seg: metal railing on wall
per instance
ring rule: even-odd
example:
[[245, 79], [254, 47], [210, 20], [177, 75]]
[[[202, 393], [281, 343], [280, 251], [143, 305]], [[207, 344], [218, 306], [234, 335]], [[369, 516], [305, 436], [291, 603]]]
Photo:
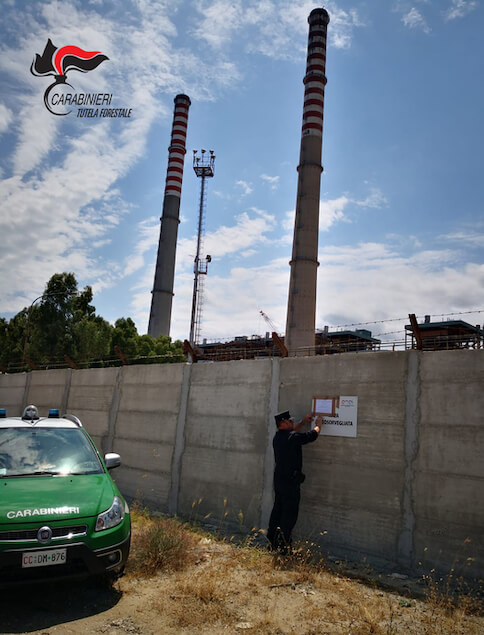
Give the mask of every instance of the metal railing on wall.
[[165, 363], [177, 363], [186, 361], [184, 356], [176, 353], [169, 353], [162, 355], [138, 356], [124, 356], [108, 357], [100, 359], [75, 361], [67, 356], [53, 358], [48, 360], [38, 361], [28, 358], [23, 361], [20, 357], [0, 365], [0, 373], [13, 373], [28, 372], [32, 370], [47, 370], [72, 368], [76, 369], [118, 367], [124, 365], [158, 364]]
[[[161, 355], [126, 355], [116, 346], [116, 355], [99, 359], [85, 360], [73, 360], [68, 355], [40, 361], [21, 356], [0, 364], [0, 372], [8, 373], [28, 372], [32, 370], [63, 369], [68, 368], [79, 369], [112, 367], [127, 365], [174, 363], [187, 361], [187, 357], [180, 353], [168, 353]], [[245, 341], [236, 341], [209, 343], [196, 347], [196, 361], [205, 362], [277, 358], [285, 356], [282, 349], [270, 339], [252, 338]], [[298, 356], [315, 356], [351, 353], [368, 354], [389, 351], [403, 351], [419, 348], [415, 339], [411, 337], [403, 339], [375, 342], [356, 341], [352, 339], [326, 343], [299, 349], [294, 353]], [[424, 337], [420, 350], [429, 351], [460, 350], [476, 350], [484, 348], [481, 337], [450, 336]]]

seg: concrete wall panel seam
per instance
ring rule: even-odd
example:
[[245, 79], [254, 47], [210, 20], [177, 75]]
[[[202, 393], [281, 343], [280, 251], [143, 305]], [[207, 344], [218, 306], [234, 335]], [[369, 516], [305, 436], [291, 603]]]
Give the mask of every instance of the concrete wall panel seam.
[[172, 455], [171, 476], [171, 483], [168, 501], [168, 510], [171, 515], [178, 514], [178, 504], [182, 465], [185, 448], [185, 426], [187, 418], [188, 403], [190, 391], [192, 364], [185, 364], [183, 371], [182, 385], [180, 393], [180, 405], [176, 429], [175, 444]]
[[274, 416], [278, 413], [279, 401], [280, 379], [280, 359], [274, 358], [271, 364], [271, 380], [269, 397], [268, 401], [267, 424], [267, 440], [263, 466], [263, 489], [260, 500], [260, 517], [259, 524], [260, 528], [267, 527], [273, 503], [273, 482], [274, 460], [272, 446], [272, 441], [275, 431]]
[[116, 429], [116, 423], [118, 414], [122, 391], [123, 371], [123, 367], [118, 367], [116, 375], [115, 382], [113, 389], [111, 405], [108, 414], [108, 433], [102, 440], [102, 448], [104, 453], [111, 452], [113, 448]]
[[67, 369], [66, 374], [61, 406], [61, 414], [62, 414], [67, 412], [67, 407], [70, 389], [72, 377], [72, 369]]
[[416, 351], [409, 351], [405, 389], [406, 395], [404, 430], [404, 452], [405, 466], [401, 508], [402, 516], [402, 529], [398, 538], [397, 551], [397, 559], [399, 563], [409, 569], [413, 569], [415, 565], [414, 541], [415, 519], [414, 489], [415, 467], [419, 446], [418, 436], [420, 421], [420, 353]]
[[28, 404], [28, 397], [30, 388], [32, 373], [27, 373], [25, 376], [25, 382], [23, 400], [21, 411], [22, 413], [24, 409]]

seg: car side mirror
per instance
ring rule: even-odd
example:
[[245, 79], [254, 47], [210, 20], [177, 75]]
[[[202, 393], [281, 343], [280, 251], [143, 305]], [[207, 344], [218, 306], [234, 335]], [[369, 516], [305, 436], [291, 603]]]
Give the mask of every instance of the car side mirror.
[[119, 454], [115, 453], [106, 453], [104, 459], [106, 466], [107, 469], [110, 470], [120, 466], [121, 464], [121, 458]]

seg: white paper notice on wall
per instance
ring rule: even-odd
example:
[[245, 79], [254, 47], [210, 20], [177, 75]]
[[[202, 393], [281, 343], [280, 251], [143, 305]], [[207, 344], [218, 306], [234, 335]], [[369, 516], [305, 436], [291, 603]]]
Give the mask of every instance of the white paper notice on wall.
[[321, 416], [322, 420], [321, 435], [332, 436], [353, 437], [357, 437], [357, 419], [358, 397], [354, 396], [323, 396], [312, 398], [312, 411]]

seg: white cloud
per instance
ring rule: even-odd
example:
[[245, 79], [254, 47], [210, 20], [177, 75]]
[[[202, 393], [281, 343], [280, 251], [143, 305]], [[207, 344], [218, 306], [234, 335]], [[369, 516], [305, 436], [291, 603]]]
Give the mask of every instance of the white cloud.
[[351, 201], [345, 195], [338, 198], [331, 200], [324, 200], [320, 201], [319, 227], [320, 231], [328, 231], [332, 225], [339, 221], [345, 220], [344, 210]]
[[197, 4], [196, 8], [202, 16], [200, 20], [197, 20], [197, 27], [193, 29], [192, 34], [197, 38], [203, 40], [212, 47], [216, 49], [220, 49], [229, 43], [241, 27], [241, 17], [243, 13], [241, 2], [237, 0], [232, 0], [229, 5], [225, 0], [213, 0], [210, 4], [205, 3], [205, 5]]
[[[351, 201], [351, 199], [344, 195], [336, 199], [324, 200], [320, 200], [319, 215], [319, 231], [328, 231], [332, 225], [340, 221], [347, 221], [344, 212], [345, 209]], [[283, 223], [283, 227], [288, 233], [286, 237], [286, 242], [292, 241], [292, 234], [294, 227], [295, 210], [291, 210], [286, 213]]]
[[[253, 208], [247, 212], [244, 212], [235, 217], [235, 225], [223, 225], [211, 232], [207, 232], [203, 238], [204, 252], [212, 256], [213, 262], [228, 255], [235, 257], [250, 248], [266, 243], [268, 239], [267, 234], [275, 228], [275, 217], [263, 211]], [[196, 250], [196, 235], [189, 239], [183, 238], [178, 242], [176, 258], [176, 272], [191, 269]]]
[[276, 189], [279, 182], [280, 177], [278, 176], [270, 176], [265, 174], [261, 174], [260, 178], [264, 181], [269, 184], [272, 190]]
[[357, 10], [353, 8], [346, 11], [340, 8], [334, 3], [328, 3], [327, 8], [330, 15], [330, 24], [328, 27], [328, 32], [329, 42], [336, 48], [343, 49], [347, 49], [351, 47], [354, 31], [356, 28], [360, 28], [366, 26], [365, 22], [361, 18]]
[[[79, 278], [95, 279], [98, 289], [131, 273], [142, 265], [144, 243], [135, 248], [132, 261], [124, 267], [116, 267], [95, 251], [130, 208], [122, 199], [117, 189], [117, 181], [125, 176], [143, 156], [148, 136], [154, 122], [163, 118], [169, 122], [172, 111], [172, 95], [185, 90], [189, 85], [192, 99], [212, 99], [215, 92], [231, 85], [239, 77], [234, 65], [227, 61], [210, 58], [202, 59], [191, 51], [173, 48], [171, 40], [177, 33], [170, 17], [177, 8], [177, 3], [142, 1], [136, 3], [137, 20], [112, 20], [74, 2], [50, 2], [33, 6], [23, 22], [17, 24], [17, 43], [3, 44], [0, 65], [3, 73], [17, 83], [15, 94], [16, 111], [9, 107], [7, 95], [0, 111], [1, 125], [10, 127], [16, 133], [14, 149], [4, 163], [2, 176], [11, 175], [0, 183], [0, 235], [10, 246], [8, 257], [3, 258], [4, 269], [12, 274], [0, 277], [0, 294], [4, 300], [2, 307], [3, 312], [16, 312], [21, 308], [25, 297], [35, 296], [52, 274], [60, 271], [73, 270]], [[33, 77], [27, 72], [34, 54], [43, 51], [45, 40], [32, 38], [32, 32], [55, 33], [54, 45], [74, 44], [91, 51], [94, 45], [110, 58], [91, 73], [72, 73], [70, 80], [76, 90], [87, 92], [107, 91], [113, 93], [113, 106], [133, 108], [130, 120], [84, 120], [69, 116], [57, 117], [47, 112], [41, 99], [50, 78]], [[145, 47], [145, 42], [158, 44]]]
[[[322, 328], [325, 324], [337, 326], [402, 318], [402, 323], [366, 325], [375, 334], [389, 330], [397, 332], [389, 337], [393, 340], [404, 340], [403, 324], [408, 323], [408, 313], [414, 313], [418, 315], [448, 313], [477, 309], [475, 298], [481, 297], [484, 283], [484, 265], [473, 263], [456, 266], [457, 254], [451, 250], [441, 249], [416, 251], [413, 255], [406, 255], [387, 244], [373, 242], [350, 246], [323, 246], [319, 252], [317, 327]], [[205, 282], [201, 336], [213, 340], [232, 338], [236, 335], [263, 334], [269, 329], [260, 316], [260, 309], [267, 313], [280, 332], [284, 332], [290, 267], [286, 255], [259, 266], [233, 266], [223, 275], [213, 262]], [[188, 269], [176, 277], [172, 322], [172, 337], [184, 339], [188, 336], [193, 276]], [[146, 291], [135, 300], [143, 309], [136, 316], [147, 320], [149, 295]]]
[[439, 236], [439, 239], [451, 242], [456, 244], [462, 247], [474, 248], [484, 248], [484, 233], [473, 230], [463, 231], [455, 232], [444, 235]]
[[6, 132], [9, 128], [9, 127], [13, 120], [13, 115], [12, 111], [3, 104], [0, 103], [0, 134]]
[[388, 205], [388, 200], [380, 189], [376, 187], [371, 187], [369, 195], [365, 199], [361, 200], [353, 200], [354, 203], [361, 207], [379, 209]]
[[475, 0], [451, 0], [451, 5], [444, 14], [444, 18], [447, 20], [451, 20], [463, 17], [469, 13], [477, 8], [479, 3]]
[[237, 180], [239, 181], [236, 181], [236, 185], [240, 187], [243, 191], [243, 195], [248, 195], [252, 193], [253, 189], [250, 184], [245, 181], [241, 180]]
[[[270, 234], [277, 225], [274, 216], [262, 210], [253, 208], [247, 212], [243, 212], [236, 217], [233, 226], [222, 226], [211, 232], [207, 232], [203, 240], [203, 253], [212, 255], [212, 262], [209, 267], [209, 274], [205, 285], [206, 293], [210, 294], [213, 302], [224, 302], [224, 299], [217, 299], [225, 286], [224, 277], [216, 273], [228, 261], [235, 271], [239, 271], [235, 264], [239, 258], [244, 260], [256, 254], [260, 248], [268, 243]], [[189, 239], [183, 238], [178, 241], [176, 256], [172, 329], [174, 338], [185, 338], [188, 334], [189, 325], [187, 321], [190, 311], [193, 287], [193, 261], [196, 250], [196, 235]], [[131, 312], [141, 333], [146, 331], [151, 300], [150, 290], [153, 280], [154, 264], [144, 267], [144, 273], [133, 289]], [[147, 223], [140, 226], [141, 238], [145, 253], [150, 249], [149, 242], [153, 243], [158, 240], [159, 228], [155, 228], [154, 223], [150, 225]], [[267, 290], [265, 282], [260, 281], [259, 288]], [[229, 296], [233, 300], [234, 288]], [[232, 308], [237, 307], [240, 302], [236, 302]], [[223, 332], [228, 328], [226, 323]], [[246, 269], [253, 272], [252, 268]], [[240, 271], [246, 270], [240, 267]]]
[[321, 262], [318, 287], [318, 326], [375, 321], [401, 317], [405, 318], [410, 313], [421, 315], [474, 309], [479, 307], [474, 306], [484, 283], [484, 265], [470, 263], [460, 267], [455, 266], [455, 254], [447, 250], [423, 251], [407, 257], [383, 244], [368, 243], [352, 247], [324, 248], [319, 257]]
[[[306, 49], [308, 27], [307, 18], [311, 10], [315, 8], [313, 0], [306, 0], [296, 3], [286, 0], [254, 0], [250, 1], [232, 0], [229, 4], [224, 0], [213, 0], [202, 4], [197, 4], [197, 9], [201, 16], [196, 27], [192, 29], [193, 36], [205, 42], [217, 51], [221, 51], [237, 39], [242, 39], [243, 46], [250, 52], [257, 52], [275, 59], [299, 59]], [[329, 1], [326, 6], [330, 16], [330, 26], [328, 33], [330, 45], [345, 49], [350, 47], [355, 28], [364, 26], [355, 7], [343, 11], [336, 2]]]
[[241, 251], [239, 255], [240, 255], [244, 258], [249, 258], [257, 254], [258, 253], [257, 250], [253, 249], [246, 249], [248, 250]]
[[421, 12], [417, 8], [413, 7], [406, 14], [402, 16], [402, 21], [406, 27], [413, 29], [419, 29], [428, 34], [431, 30]]
[[[378, 209], [387, 205], [387, 200], [383, 193], [379, 188], [373, 187], [367, 197], [361, 200], [349, 197], [348, 195], [343, 195], [335, 199], [324, 200], [320, 200], [319, 215], [319, 231], [327, 231], [335, 224], [339, 222], [351, 222], [347, 211], [352, 204], [362, 208], [369, 208]], [[285, 229], [292, 232], [294, 225], [295, 210], [287, 211], [283, 225]], [[287, 236], [287, 240], [292, 239], [292, 234]]]
[[[258, 253], [256, 248], [268, 242], [267, 234], [275, 228], [275, 217], [261, 210], [252, 207], [248, 212], [244, 212], [235, 217], [235, 225], [218, 227], [215, 231], [204, 233], [202, 240], [202, 250], [204, 254], [210, 254], [214, 263], [228, 256], [236, 259], [240, 257], [246, 259]], [[146, 256], [155, 254], [159, 236], [159, 221], [153, 218], [139, 222], [137, 234], [136, 247], [126, 260], [124, 268], [118, 275], [130, 275], [136, 271], [145, 270], [141, 281], [135, 285], [136, 292], [132, 304], [134, 313], [143, 323], [149, 312], [149, 308], [145, 304], [151, 300], [146, 291], [152, 284], [154, 265], [146, 266]], [[183, 276], [188, 276], [188, 280], [192, 279], [193, 260], [196, 252], [197, 236], [190, 238], [182, 238], [178, 240], [176, 255], [176, 280], [183, 280]], [[111, 283], [115, 277], [110, 277]]]
[[151, 218], [141, 221], [138, 225], [138, 236], [134, 250], [125, 261], [124, 275], [128, 276], [145, 266], [145, 254], [148, 253], [151, 255], [156, 252], [156, 248], [158, 244], [160, 231], [160, 223], [158, 219]]
[[[268, 329], [259, 312], [261, 308], [271, 317], [278, 327], [284, 328], [289, 275], [288, 258], [284, 257], [273, 261], [267, 264], [255, 267], [235, 266], [225, 275], [220, 275], [214, 265], [205, 281], [203, 300], [203, 318], [201, 324], [201, 336], [210, 339], [223, 339], [232, 338], [237, 335], [264, 334]], [[193, 281], [193, 276], [186, 274], [177, 278], [173, 308], [172, 326], [173, 336], [182, 339], [186, 338], [189, 332], [190, 310]]]

